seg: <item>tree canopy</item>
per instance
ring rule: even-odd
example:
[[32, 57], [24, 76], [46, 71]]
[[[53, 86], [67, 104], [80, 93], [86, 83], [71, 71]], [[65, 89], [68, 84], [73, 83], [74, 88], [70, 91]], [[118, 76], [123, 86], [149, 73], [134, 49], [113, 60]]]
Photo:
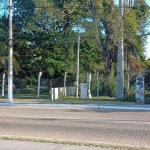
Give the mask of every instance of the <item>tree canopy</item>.
[[[94, 73], [99, 72], [105, 76], [103, 77], [111, 77], [112, 81], [116, 78], [117, 49], [118, 51], [117, 43], [120, 37], [119, 9], [113, 0], [69, 0], [27, 0], [23, 1], [17, 0], [13, 0], [13, 20], [14, 46], [14, 56], [19, 65], [16, 72], [18, 72], [17, 76], [24, 77], [31, 77], [37, 75], [41, 70], [45, 78], [53, 78], [61, 76], [66, 72], [69, 74], [75, 74], [76, 70], [77, 39], [77, 30], [80, 30], [81, 37], [80, 46], [80, 73], [92, 72]], [[124, 47], [125, 57], [127, 64], [126, 70], [131, 72], [136, 71], [138, 72], [141, 68], [145, 59], [144, 50], [145, 42], [147, 37], [142, 35], [146, 35], [146, 27], [149, 14], [149, 8], [145, 1], [146, 0], [136, 0], [133, 5], [126, 3], [124, 5], [123, 23], [124, 33]], [[7, 41], [8, 35], [8, 15], [3, 15], [0, 19], [0, 36], [1, 40], [0, 42], [1, 58], [7, 55]], [[4, 7], [6, 5], [6, 1], [0, 0]], [[5, 55], [1, 54], [4, 50]]]

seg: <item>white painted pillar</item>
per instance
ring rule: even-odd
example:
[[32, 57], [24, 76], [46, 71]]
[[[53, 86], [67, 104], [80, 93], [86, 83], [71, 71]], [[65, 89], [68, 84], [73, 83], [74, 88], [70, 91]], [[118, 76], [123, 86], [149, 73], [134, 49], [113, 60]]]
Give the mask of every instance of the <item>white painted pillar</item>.
[[13, 4], [12, 6], [12, 0], [9, 0], [9, 36], [8, 49], [9, 53], [8, 60], [8, 103], [12, 103], [13, 101], [13, 34], [12, 29], [13, 31], [12, 26], [12, 12], [13, 14], [12, 8]]
[[77, 68], [76, 73], [76, 98], [78, 98], [79, 86], [79, 60], [80, 46], [80, 33], [78, 29], [78, 37], [77, 50], [77, 66], [76, 70]]
[[145, 103], [145, 89], [144, 78], [140, 72], [136, 78], [136, 85], [135, 96], [137, 103]]
[[43, 72], [39, 72], [38, 79], [38, 89], [37, 94], [37, 98], [39, 98], [40, 92], [40, 81], [42, 73]]
[[4, 91], [5, 79], [5, 73], [3, 74], [2, 83], [2, 96], [4, 96]]
[[89, 73], [87, 73], [87, 95], [90, 100], [91, 98], [91, 93], [90, 89], [91, 83], [91, 74]]
[[51, 100], [54, 100], [54, 88], [51, 88]]

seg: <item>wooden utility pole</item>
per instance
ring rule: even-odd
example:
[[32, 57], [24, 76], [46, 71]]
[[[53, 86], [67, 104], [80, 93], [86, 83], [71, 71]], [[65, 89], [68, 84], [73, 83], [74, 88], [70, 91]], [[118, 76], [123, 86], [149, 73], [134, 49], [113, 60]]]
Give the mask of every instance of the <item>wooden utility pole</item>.
[[76, 98], [78, 98], [79, 84], [79, 58], [80, 44], [80, 33], [78, 29], [78, 33], [77, 46], [77, 66], [76, 70], [77, 68], [76, 73]]
[[8, 58], [9, 56], [8, 61], [9, 59], [8, 66], [8, 103], [12, 103], [13, 101], [13, 40], [12, 25], [12, 0], [9, 0], [9, 41], [8, 46], [9, 54]]
[[124, 43], [123, 38], [123, 0], [119, 0], [119, 7], [120, 11], [119, 16], [120, 34], [119, 38], [118, 47], [117, 63], [117, 88], [116, 95], [116, 99], [120, 99], [124, 98], [124, 46], [123, 41]]

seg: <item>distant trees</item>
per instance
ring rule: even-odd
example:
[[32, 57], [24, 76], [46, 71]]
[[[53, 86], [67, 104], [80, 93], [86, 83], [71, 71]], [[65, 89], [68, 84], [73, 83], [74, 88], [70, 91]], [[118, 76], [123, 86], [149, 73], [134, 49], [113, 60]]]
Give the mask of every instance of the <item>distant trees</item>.
[[[37, 76], [38, 72], [42, 71], [44, 77], [49, 78], [59, 77], [66, 72], [69, 74], [75, 74], [76, 70], [77, 35], [77, 30], [81, 31], [80, 71], [81, 75], [87, 72], [91, 72], [95, 73], [99, 71], [103, 78], [101, 81], [103, 85], [107, 88], [107, 92], [109, 95], [113, 95], [112, 88], [113, 90], [115, 86], [117, 55], [117, 43], [120, 37], [118, 16], [119, 16], [118, 6], [116, 6], [113, 0], [91, 0], [89, 1], [85, 0], [79, 1], [81, 0], [27, 0], [23, 1], [17, 0], [13, 0], [13, 19], [14, 43], [14, 56], [16, 64], [19, 64], [16, 70], [17, 74], [13, 74], [22, 77], [30, 77]], [[125, 62], [125, 66], [126, 82], [128, 82], [132, 77], [131, 73], [140, 70], [145, 59], [144, 53], [145, 37], [146, 32], [145, 29], [146, 22], [149, 14], [148, 6], [144, 0], [136, 0], [133, 6], [131, 4], [125, 3], [124, 8], [124, 17], [122, 18], [124, 23], [124, 40]], [[0, 39], [1, 58], [7, 55], [8, 19], [6, 15], [0, 18], [0, 28], [1, 40]], [[2, 4], [7, 2], [1, 0]], [[2, 55], [2, 50], [6, 53]]]

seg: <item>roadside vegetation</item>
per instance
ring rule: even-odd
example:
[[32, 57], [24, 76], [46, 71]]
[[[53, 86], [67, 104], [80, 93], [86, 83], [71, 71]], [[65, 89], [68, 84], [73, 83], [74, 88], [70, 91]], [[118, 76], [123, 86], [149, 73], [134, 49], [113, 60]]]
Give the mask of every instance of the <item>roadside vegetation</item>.
[[[49, 82], [49, 88], [59, 86], [60, 82], [56, 85], [55, 80], [64, 76], [64, 73], [67, 72], [67, 77], [71, 79], [74, 77], [72, 81], [68, 80], [67, 85], [75, 85], [77, 49], [77, 40], [78, 30], [80, 30], [80, 74], [80, 83], [84, 83], [86, 79], [85, 78], [87, 73], [92, 73], [92, 82], [91, 91], [93, 96], [96, 97], [96, 83], [99, 82], [100, 87], [99, 92], [101, 96], [115, 97], [116, 89], [117, 63], [118, 42], [120, 38], [119, 7], [111, 0], [98, 0], [92, 1], [82, 0], [60, 0], [62, 1], [54, 0], [27, 0], [23, 1], [17, 0], [13, 0], [13, 33], [14, 37], [13, 42], [13, 48], [14, 52], [13, 59], [13, 70], [14, 72], [13, 77], [20, 80], [22, 84], [19, 88], [26, 88], [26, 91], [21, 91], [20, 95], [16, 93], [15, 97], [36, 97], [33, 90], [28, 96], [25, 95], [30, 87], [26, 84], [30, 81], [30, 86], [36, 83], [39, 72], [42, 72], [42, 78], [47, 79], [54, 82]], [[124, 14], [123, 18], [124, 38], [124, 56], [125, 60], [124, 64], [125, 68], [124, 73], [125, 86], [129, 95], [125, 96], [125, 101], [134, 101], [131, 91], [137, 75], [140, 71], [145, 78], [145, 84], [148, 89], [150, 85], [149, 71], [150, 67], [150, 59], [146, 59], [145, 50], [146, 41], [149, 34], [146, 29], [149, 27], [149, 8], [145, 0], [137, 0], [131, 4], [127, 2], [124, 5]], [[5, 73], [7, 78], [8, 72], [8, 46], [8, 2], [4, 0], [0, 0], [1, 5], [0, 28], [0, 73], [1, 77]], [[49, 98], [49, 92], [47, 92], [43, 98]], [[99, 81], [96, 80], [96, 74], [99, 74]], [[18, 84], [13, 83], [17, 88]]]
[[[127, 105], [137, 104], [135, 97], [135, 95], [127, 94], [124, 97], [124, 99], [116, 100], [115, 97], [109, 97], [105, 96], [93, 97], [90, 99], [86, 99], [78, 98], [78, 99], [74, 96], [63, 96], [58, 99], [54, 100], [51, 100], [51, 98], [50, 94], [44, 94], [40, 95], [40, 98], [37, 98], [37, 94], [15, 94], [13, 95], [14, 99], [13, 102], [16, 103], [36, 103], [59, 104], [115, 104], [122, 104], [120, 105], [129, 104]], [[145, 104], [150, 104], [150, 94], [145, 94]], [[7, 96], [2, 97], [1, 95], [0, 98], [0, 102], [6, 102], [7, 100]]]

